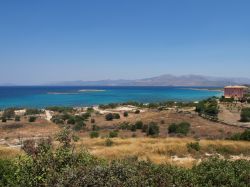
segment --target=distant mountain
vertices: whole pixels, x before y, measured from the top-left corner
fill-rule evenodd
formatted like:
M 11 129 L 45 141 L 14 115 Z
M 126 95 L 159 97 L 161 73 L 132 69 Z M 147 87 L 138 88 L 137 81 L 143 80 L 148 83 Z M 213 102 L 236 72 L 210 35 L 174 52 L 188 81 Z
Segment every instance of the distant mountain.
M 194 86 L 221 87 L 226 85 L 245 84 L 250 84 L 250 79 L 248 78 L 236 78 L 216 77 L 208 76 L 194 75 L 190 75 L 176 76 L 168 74 L 164 75 L 149 78 L 133 80 L 111 80 L 89 81 L 69 81 L 61 82 L 53 84 L 53 85 L 64 86 L 185 86 L 196 87 Z

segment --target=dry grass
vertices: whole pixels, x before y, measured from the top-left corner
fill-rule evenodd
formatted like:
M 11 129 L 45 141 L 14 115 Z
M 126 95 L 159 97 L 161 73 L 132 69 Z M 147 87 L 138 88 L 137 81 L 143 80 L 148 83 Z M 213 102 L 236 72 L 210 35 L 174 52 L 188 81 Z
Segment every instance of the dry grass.
M 112 160 L 113 159 L 119 159 L 129 157 L 136 157 L 140 160 L 149 160 L 155 163 L 168 163 L 180 165 L 189 167 L 198 162 L 202 159 L 205 158 L 208 153 L 213 155 L 217 153 L 224 156 L 237 155 L 243 155 L 250 156 L 250 143 L 248 142 L 235 141 L 217 140 L 201 140 L 200 143 L 201 149 L 199 152 L 193 151 L 189 152 L 187 147 L 187 143 L 193 142 L 196 140 L 189 138 L 129 138 L 125 139 L 117 138 L 111 140 L 115 143 L 110 147 L 105 146 L 105 139 L 97 138 L 98 139 L 83 138 L 78 144 L 79 147 L 85 147 L 93 154 L 100 157 Z
M 13 158 L 17 156 L 22 154 L 22 153 L 19 149 L 6 147 L 4 146 L 0 146 L 0 158 L 6 159 L 6 158 L 10 159 L 8 158 Z

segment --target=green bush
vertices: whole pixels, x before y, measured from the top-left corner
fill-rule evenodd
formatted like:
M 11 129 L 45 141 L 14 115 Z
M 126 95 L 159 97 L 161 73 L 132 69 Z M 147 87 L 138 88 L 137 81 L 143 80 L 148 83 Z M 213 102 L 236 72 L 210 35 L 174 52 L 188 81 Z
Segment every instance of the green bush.
M 113 116 L 114 119 L 120 119 L 120 115 L 118 113 L 114 113 Z
M 77 121 L 74 126 L 73 128 L 75 131 L 79 131 L 83 129 L 86 125 L 83 121 Z
M 90 137 L 93 138 L 98 138 L 99 136 L 99 132 L 95 131 L 91 131 L 93 132 L 90 132 Z
M 187 122 L 182 122 L 178 124 L 176 124 L 174 123 L 169 126 L 168 129 L 168 133 L 173 134 L 171 133 L 180 134 L 187 135 L 190 130 L 190 126 L 192 126 Z
M 75 111 L 73 107 L 67 107 L 57 106 L 53 106 L 51 107 L 47 107 L 46 110 L 48 110 L 61 113 L 65 113 L 70 112 L 70 113 Z
M 67 120 L 67 124 L 69 124 L 74 125 L 76 122 L 75 118 L 76 117 L 72 116 Z
M 105 145 L 108 147 L 111 147 L 112 146 L 114 142 L 109 138 L 108 137 L 105 141 Z
M 239 121 L 244 122 L 250 122 L 250 108 L 243 108 L 241 112 L 241 120 Z
M 124 117 L 128 117 L 128 112 L 126 110 L 123 114 Z
M 131 125 L 127 122 L 123 122 L 119 125 L 119 129 L 126 130 L 131 130 Z
M 105 118 L 107 121 L 111 121 L 115 118 L 114 117 L 112 113 L 107 113 L 109 114 L 106 114 Z
M 5 109 L 2 115 L 2 117 L 7 119 L 11 119 L 15 117 L 15 108 L 7 108 L 9 109 Z
M 20 121 L 20 116 L 15 116 L 15 120 L 16 122 Z
M 140 110 L 136 110 L 135 113 L 136 114 L 140 114 Z
M 218 105 L 216 98 L 209 98 L 209 99 L 201 101 L 196 105 L 196 112 L 198 112 L 200 116 L 201 116 L 208 119 L 215 121 L 218 119 L 219 108 Z
M 228 139 L 235 140 L 239 140 L 250 141 L 250 130 L 246 130 L 242 133 L 238 133 L 234 134 L 231 138 Z
M 141 121 L 136 121 L 135 125 L 136 127 L 136 129 L 142 129 L 143 125 L 143 122 Z
M 100 127 L 95 124 L 93 125 L 92 126 L 92 131 L 99 131 L 100 129 Z
M 35 122 L 37 118 L 34 116 L 30 116 L 29 118 L 29 122 Z
M 7 122 L 7 119 L 5 117 L 1 117 L 3 118 L 1 119 L 3 123 Z
M 29 108 L 30 109 L 26 109 L 25 115 L 34 115 L 44 113 L 42 110 Z
M 118 137 L 118 131 L 114 130 L 116 131 L 110 131 L 109 134 L 109 138 L 113 138 Z
M 69 129 L 65 129 L 57 135 L 56 140 L 60 142 L 57 147 L 52 146 L 52 141 L 49 139 L 37 143 L 31 142 L 24 148 L 25 154 L 14 160 L 0 160 L 0 186 L 23 186 L 27 187 L 40 186 L 70 186 L 74 187 L 79 186 L 158 186 L 199 187 L 225 186 L 242 187 L 249 187 L 250 165 L 250 161 L 246 160 L 242 160 L 232 161 L 224 159 L 212 158 L 204 161 L 190 169 L 183 168 L 166 164 L 157 165 L 149 161 L 139 161 L 134 156 L 126 159 L 114 160 L 110 162 L 105 160 L 96 158 L 85 151 L 80 152 L 76 152 L 72 142 L 78 140 Z M 105 142 L 105 146 L 111 146 L 115 143 L 109 137 Z
M 158 136 L 159 132 L 159 127 L 157 123 L 153 122 L 152 122 L 150 123 L 149 123 L 147 131 L 147 136 Z
M 131 131 L 134 132 L 135 132 L 137 128 L 136 129 L 136 125 L 131 125 L 130 128 Z
M 192 143 L 188 143 L 187 146 L 189 153 L 191 150 L 200 151 L 200 147 L 201 149 L 199 142 L 190 142 Z

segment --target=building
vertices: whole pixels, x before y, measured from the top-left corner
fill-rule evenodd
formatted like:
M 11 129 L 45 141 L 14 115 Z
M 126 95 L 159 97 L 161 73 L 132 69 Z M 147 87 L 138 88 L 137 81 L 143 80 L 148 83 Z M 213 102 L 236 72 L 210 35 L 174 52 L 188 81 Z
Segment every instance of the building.
M 248 88 L 245 86 L 226 86 L 224 89 L 224 97 L 227 98 L 232 98 L 239 99 L 243 98 L 245 93 L 246 93 Z

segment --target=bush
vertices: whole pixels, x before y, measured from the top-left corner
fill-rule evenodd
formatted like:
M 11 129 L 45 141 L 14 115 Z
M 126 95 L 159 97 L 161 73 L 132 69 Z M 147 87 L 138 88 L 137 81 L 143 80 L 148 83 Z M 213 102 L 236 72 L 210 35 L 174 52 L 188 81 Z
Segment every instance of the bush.
M 146 124 L 144 124 L 142 128 L 142 132 L 146 133 L 148 130 L 148 125 Z
M 15 120 L 16 122 L 20 121 L 20 116 L 15 116 Z
M 124 117 L 128 117 L 128 112 L 126 111 L 123 113 Z
M 244 122 L 250 122 L 250 108 L 243 108 L 241 112 L 241 120 L 239 121 Z
M 92 118 L 91 121 L 91 123 L 95 123 L 95 119 Z
M 92 130 L 95 131 L 99 131 L 100 129 L 100 127 L 94 124 L 93 126 L 92 124 Z
M 34 116 L 30 116 L 29 118 L 29 122 L 35 122 L 36 121 L 36 117 Z
M 191 150 L 200 151 L 200 146 L 199 142 L 190 142 L 192 143 L 188 143 L 187 146 L 189 153 Z
M 120 115 L 118 113 L 114 113 L 113 116 L 114 119 L 120 119 Z
M 135 113 L 136 114 L 140 114 L 140 110 L 136 110 Z
M 173 133 L 187 135 L 187 134 L 190 130 L 190 124 L 187 122 L 182 122 L 178 124 L 172 123 L 174 124 L 172 124 L 168 127 L 168 131 L 170 134 Z
M 200 116 L 201 116 L 205 118 L 210 119 L 214 121 L 216 121 L 218 118 L 219 109 L 218 104 L 216 98 L 209 98 L 209 99 L 201 101 L 197 104 L 196 108 L 196 112 L 198 112 Z
M 115 118 L 114 117 L 112 113 L 108 113 L 105 117 L 105 118 L 107 121 L 111 121 Z
M 137 128 L 136 129 L 136 125 L 131 125 L 130 128 L 131 131 L 134 132 L 135 132 Z
M 143 122 L 142 121 L 138 121 L 135 123 L 136 129 L 142 129 L 143 125 Z
M 246 130 L 242 133 L 237 133 L 233 135 L 230 139 L 233 140 L 239 140 L 250 141 L 250 130 Z
M 109 138 L 108 137 L 105 141 L 105 145 L 109 147 L 111 147 L 112 146 L 114 142 Z
M 76 123 L 73 128 L 75 131 L 79 131 L 83 129 L 86 125 L 83 121 L 80 121 L 76 122 Z
M 157 123 L 153 122 L 152 122 L 148 125 L 147 136 L 158 136 L 159 132 L 159 127 Z
M 34 115 L 44 113 L 42 110 L 37 109 L 33 109 L 29 108 L 30 109 L 26 109 L 25 115 Z
M 7 122 L 7 119 L 4 117 L 2 117 L 2 121 L 3 123 Z
M 69 124 L 74 125 L 76 122 L 75 117 L 72 116 L 68 119 L 67 124 Z
M 99 132 L 95 131 L 91 131 L 93 132 L 90 132 L 90 137 L 93 138 L 98 138 L 99 136 Z
M 7 108 L 9 109 L 5 109 L 3 113 L 2 117 L 7 119 L 11 119 L 15 117 L 15 109 L 13 108 Z
M 109 134 L 109 138 L 113 138 L 118 137 L 118 131 L 110 131 Z
M 75 111 L 73 107 L 67 107 L 57 106 L 53 106 L 51 107 L 47 107 L 46 110 L 48 110 L 61 113 L 74 112 Z

